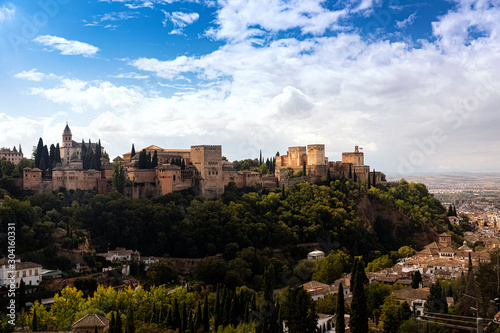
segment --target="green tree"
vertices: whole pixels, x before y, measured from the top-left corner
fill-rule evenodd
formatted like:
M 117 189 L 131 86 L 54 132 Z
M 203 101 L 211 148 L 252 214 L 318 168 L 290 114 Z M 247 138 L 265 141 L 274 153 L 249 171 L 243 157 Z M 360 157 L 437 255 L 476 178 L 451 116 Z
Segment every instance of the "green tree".
M 259 172 L 261 175 L 266 174 L 270 173 L 269 172 L 268 166 L 264 163 L 262 163 L 259 167 Z
M 411 286 L 413 289 L 418 289 L 421 282 L 422 282 L 422 278 L 421 274 L 419 270 L 418 270 L 414 273 L 412 273 L 412 277 Z
M 71 287 L 67 286 L 60 293 L 54 296 L 54 302 L 52 306 L 50 311 L 51 315 L 55 318 L 55 326 L 56 330 L 67 330 L 74 321 L 76 313 L 84 309 L 84 303 L 83 292 Z
M 34 332 L 38 331 L 38 321 L 36 313 L 36 309 L 33 310 L 32 325 L 32 331 Z
M 125 332 L 128 333 L 135 333 L 135 322 L 133 306 L 131 305 L 130 305 L 128 310 L 126 319 L 125 328 Z
M 344 319 L 345 312 L 344 297 L 343 290 L 343 286 L 341 282 L 339 285 L 336 309 L 335 333 L 344 333 L 345 331 L 345 317 Z
M 122 193 L 124 192 L 125 182 L 125 171 L 123 166 L 119 160 L 120 159 L 116 159 L 113 165 L 112 186 L 117 192 Z
M 355 261 L 353 267 L 353 271 L 351 279 L 351 285 L 353 297 L 352 296 L 351 310 L 350 325 L 352 333 L 364 333 L 368 332 L 368 313 L 365 293 L 364 290 L 364 286 L 368 281 L 364 269 L 364 265 L 361 259 Z
M 286 323 L 289 333 L 317 333 L 317 323 L 318 317 L 314 309 L 314 305 L 308 292 L 301 286 L 299 287 L 290 287 L 286 295 L 285 301 L 283 305 L 283 310 L 284 318 L 287 322 Z
M 393 266 L 393 262 L 389 257 L 389 255 L 384 255 L 380 257 L 375 259 L 367 265 L 367 271 L 369 272 L 373 272 L 378 271 L 385 268 L 391 267 Z
M 394 295 L 390 295 L 392 296 L 387 297 L 383 304 L 381 308 L 381 323 L 382 329 L 384 333 L 397 333 L 402 323 L 410 318 L 412 314 L 411 310 L 407 302 L 400 304 L 398 303 Z
M 328 284 L 332 284 L 341 277 L 348 260 L 348 255 L 341 251 L 333 251 L 323 259 L 317 261 L 316 269 L 312 276 L 312 279 L 321 282 Z
M 170 260 L 162 259 L 158 262 L 154 263 L 150 265 L 146 275 L 150 284 L 159 286 L 160 285 L 174 281 L 177 279 L 177 275 L 174 264 Z

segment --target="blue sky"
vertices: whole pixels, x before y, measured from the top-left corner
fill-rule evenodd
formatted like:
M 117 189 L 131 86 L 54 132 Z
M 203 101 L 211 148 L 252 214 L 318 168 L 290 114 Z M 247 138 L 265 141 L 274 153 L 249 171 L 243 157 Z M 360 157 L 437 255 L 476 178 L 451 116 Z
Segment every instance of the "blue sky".
M 443 172 L 452 171 L 490 172 L 498 170 L 500 78 L 500 0 L 415 1 L 393 0 L 322 1 L 318 0 L 129 0 L 80 0 L 0 1 L 0 146 L 11 147 L 21 143 L 27 155 L 41 136 L 47 144 L 59 142 L 67 120 L 76 140 L 100 139 L 112 157 L 128 152 L 133 142 L 137 149 L 154 144 L 166 148 L 185 148 L 200 144 L 222 144 L 224 155 L 231 160 L 258 156 L 261 148 L 264 155 L 285 154 L 288 146 L 324 143 L 330 160 L 340 160 L 342 151 L 352 151 L 355 144 L 364 147 L 365 161 L 373 168 L 391 173 Z

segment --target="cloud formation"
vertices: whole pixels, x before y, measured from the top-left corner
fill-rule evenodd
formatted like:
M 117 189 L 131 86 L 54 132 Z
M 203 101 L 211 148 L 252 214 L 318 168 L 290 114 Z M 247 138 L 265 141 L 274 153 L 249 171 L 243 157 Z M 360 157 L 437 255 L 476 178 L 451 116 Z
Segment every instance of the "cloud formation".
M 164 10 L 161 11 L 165 14 L 165 18 L 162 22 L 163 26 L 166 27 L 169 20 L 173 23 L 174 29 L 169 34 L 182 34 L 182 29 L 199 19 L 199 14 L 197 13 L 174 12 L 169 13 Z
M 33 41 L 38 43 L 44 46 L 60 51 L 61 54 L 66 55 L 82 55 L 86 57 L 94 55 L 99 51 L 98 47 L 83 42 L 72 40 L 68 40 L 64 38 L 50 35 L 38 35 Z
M 20 79 L 24 79 L 37 82 L 41 81 L 45 79 L 52 79 L 57 77 L 56 75 L 51 73 L 49 74 L 38 72 L 36 68 L 34 68 L 28 71 L 23 71 L 14 75 L 14 77 Z
M 15 8 L 13 4 L 9 2 L 9 3 L 6 4 L 1 6 L 0 9 L 0 22 L 10 20 L 14 18 L 15 12 Z

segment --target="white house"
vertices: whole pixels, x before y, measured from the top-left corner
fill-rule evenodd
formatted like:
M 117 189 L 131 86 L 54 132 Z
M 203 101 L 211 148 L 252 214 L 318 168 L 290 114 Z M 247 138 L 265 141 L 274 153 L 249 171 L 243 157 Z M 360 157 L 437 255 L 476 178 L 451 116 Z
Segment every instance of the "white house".
M 109 251 L 106 253 L 101 253 L 96 255 L 103 257 L 107 260 L 112 261 L 119 261 L 121 260 L 130 261 L 133 259 L 140 259 L 140 255 L 138 251 L 127 250 L 124 248 L 117 247 L 115 250 Z
M 7 258 L 2 258 L 0 261 L 0 286 L 6 286 L 10 284 L 11 276 L 11 272 L 15 271 L 16 283 L 16 288 L 18 288 L 22 279 L 27 286 L 38 286 L 42 279 L 42 266 L 38 264 L 31 262 L 23 262 L 19 259 L 14 259 L 15 263 L 14 267 L 11 267 Z

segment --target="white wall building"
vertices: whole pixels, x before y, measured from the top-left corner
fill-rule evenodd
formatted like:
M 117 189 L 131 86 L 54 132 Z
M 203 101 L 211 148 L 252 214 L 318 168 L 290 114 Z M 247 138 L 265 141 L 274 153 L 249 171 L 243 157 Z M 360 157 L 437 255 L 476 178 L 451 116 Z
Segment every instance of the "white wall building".
M 7 258 L 2 258 L 0 261 L 0 286 L 6 286 L 10 284 L 10 274 L 8 273 L 15 271 L 16 281 L 16 288 L 19 287 L 22 279 L 27 286 L 38 286 L 42 279 L 42 266 L 38 264 L 31 262 L 23 262 L 19 259 L 15 259 L 15 269 L 11 268 Z

